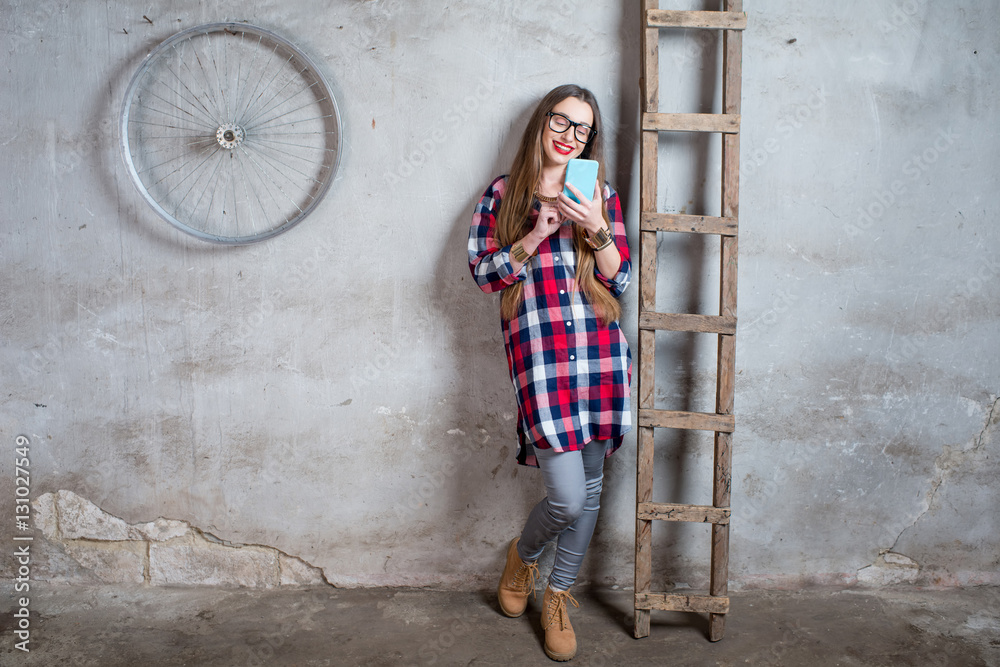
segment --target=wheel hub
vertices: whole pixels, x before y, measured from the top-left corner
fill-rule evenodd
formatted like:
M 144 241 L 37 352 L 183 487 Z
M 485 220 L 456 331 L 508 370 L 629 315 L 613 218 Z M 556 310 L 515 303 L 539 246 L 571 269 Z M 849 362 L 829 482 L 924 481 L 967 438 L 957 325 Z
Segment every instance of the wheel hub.
M 233 123 L 227 123 L 219 126 L 216 133 L 216 138 L 221 147 L 227 149 L 233 149 L 239 146 L 245 138 L 245 132 L 243 128 Z

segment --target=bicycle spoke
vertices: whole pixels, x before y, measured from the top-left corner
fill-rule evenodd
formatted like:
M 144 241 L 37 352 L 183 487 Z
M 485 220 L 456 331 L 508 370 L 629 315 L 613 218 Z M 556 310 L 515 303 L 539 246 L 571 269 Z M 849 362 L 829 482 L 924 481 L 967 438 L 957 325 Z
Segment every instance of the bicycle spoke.
M 314 117 L 310 118 L 291 121 L 271 126 L 269 127 L 280 127 L 290 125 L 297 123 L 302 123 L 314 120 L 318 120 L 335 117 L 332 113 L 327 115 Z
M 321 102 L 324 100 L 319 100 L 313 102 L 304 104 L 301 106 L 272 117 L 264 121 L 261 121 L 254 125 L 246 124 L 247 129 L 253 130 L 270 126 L 267 124 L 301 110 L 310 106 Z M 290 98 L 281 104 L 284 104 L 292 98 Z M 305 122 L 303 121 L 292 121 L 295 122 Z
M 229 107 L 224 84 L 224 79 L 219 72 L 217 59 L 218 53 L 218 42 L 223 40 L 224 46 L 227 46 L 224 36 L 215 40 L 214 54 L 212 56 L 212 63 L 216 76 L 216 81 L 219 87 L 218 90 L 223 102 L 223 108 L 225 112 L 224 118 L 227 122 L 232 118 L 229 111 Z
M 264 107 L 269 104 L 286 88 L 291 84 L 294 78 L 290 77 L 281 88 L 280 88 L 264 103 L 260 106 Z M 286 101 L 287 99 L 274 106 L 261 111 L 254 116 L 244 121 L 242 124 L 248 126 L 255 120 L 265 113 L 269 113 L 270 111 Z M 295 73 L 296 75 L 300 75 L 304 72 L 306 68 L 304 68 Z M 290 63 L 291 58 L 289 60 Z
M 217 115 L 220 119 L 224 119 L 225 115 L 223 111 L 223 107 L 219 105 L 219 103 L 215 96 L 212 85 L 207 70 L 204 65 L 198 52 L 195 49 L 194 55 L 197 62 L 202 73 L 202 77 L 206 85 L 205 88 L 205 93 L 209 96 L 217 110 Z
M 199 134 L 189 135 L 171 135 L 167 136 L 161 135 L 157 136 L 151 135 L 144 135 L 145 140 L 168 140 L 175 141 L 179 139 L 196 139 L 200 141 L 207 141 L 216 142 L 215 137 L 208 137 L 203 133 Z M 191 145 L 199 142 L 192 142 L 187 145 Z M 148 153 L 150 151 L 143 151 L 144 153 Z
M 310 180 L 318 184 L 322 182 L 312 176 L 273 156 L 269 156 L 258 147 L 254 147 L 250 146 L 248 150 L 254 150 L 265 159 L 269 159 L 273 162 L 284 167 L 288 170 L 292 171 L 304 177 L 305 179 Z M 311 161 L 310 164 L 314 164 Z
M 214 151 L 199 165 L 190 173 L 196 177 L 191 179 L 191 184 L 180 199 L 178 199 L 175 208 L 175 215 L 179 212 L 187 199 L 199 184 L 201 184 L 201 176 L 210 169 L 210 162 L 212 158 L 217 156 L 218 151 Z M 200 203 L 201 197 L 198 198 Z M 202 188 L 202 193 L 205 191 Z
M 186 81 L 172 68 L 168 66 L 166 68 L 177 80 L 190 96 L 194 104 L 202 109 L 210 122 L 219 123 L 219 114 L 213 115 L 204 102 L 190 87 Z M 184 65 L 183 61 L 178 61 L 177 68 L 179 69 L 181 65 Z M 174 52 L 176 55 L 176 48 Z
M 209 146 L 218 144 L 214 137 L 201 137 L 198 141 L 194 141 L 183 144 L 166 146 L 162 148 L 150 149 L 145 149 L 142 154 L 146 156 L 170 150 L 175 150 L 179 147 Z M 146 139 L 152 139 L 158 137 L 148 137 L 147 135 Z M 171 139 L 175 139 L 177 137 L 170 137 Z
M 234 104 L 234 117 L 238 116 L 238 111 L 242 105 L 243 94 L 246 90 L 249 84 L 249 79 L 250 75 L 247 76 L 246 86 L 241 85 L 241 79 L 243 62 L 241 58 L 238 63 L 237 82 L 237 87 L 236 96 Z M 254 48 L 253 55 L 248 67 L 248 72 L 253 72 L 254 67 L 259 51 L 259 47 L 262 36 L 258 36 L 258 40 Z M 241 35 L 241 42 L 244 41 L 245 33 Z
M 150 106 L 146 110 L 161 114 L 168 119 L 173 119 L 181 121 L 188 121 L 189 119 L 180 116 L 176 116 L 168 112 Z M 201 129 L 214 131 L 217 126 L 218 125 L 213 124 L 209 125 L 204 125 Z M 170 104 L 168 101 L 157 95 L 153 94 L 152 96 Z M 190 113 L 192 122 L 199 120 L 193 116 Z
M 240 159 L 240 166 L 243 172 L 243 181 L 246 198 L 248 203 L 247 208 L 250 215 L 252 230 L 257 234 L 257 227 L 253 212 L 253 206 L 250 200 L 249 175 L 247 171 L 245 161 Z M 259 189 L 254 187 L 253 191 L 262 212 L 262 220 L 266 220 L 266 212 L 260 198 Z
M 187 158 L 186 161 L 173 170 L 164 175 L 152 183 L 153 187 L 158 185 L 171 176 L 182 171 L 184 167 L 197 159 L 197 156 L 193 157 L 183 156 L 179 156 L 163 164 L 167 164 L 174 161 Z
M 230 179 L 229 183 L 232 187 L 233 195 L 232 204 L 230 208 L 232 212 L 236 234 L 238 236 L 240 235 L 239 214 L 239 209 L 238 196 L 236 190 L 235 163 L 236 161 L 230 152 L 229 167 L 230 165 Z M 227 213 L 224 209 L 223 214 Z
M 215 167 L 207 179 L 207 183 L 210 184 L 215 181 L 215 177 L 222 163 L 221 160 L 216 160 Z M 206 186 L 198 200 L 195 204 L 192 210 L 192 216 L 196 213 L 209 187 Z M 209 214 L 211 210 L 211 200 L 209 203 Z M 213 192 L 213 198 L 214 196 L 214 190 Z
M 161 80 L 156 79 L 163 87 L 172 92 L 180 99 L 189 104 L 191 108 L 203 115 L 208 125 L 214 125 L 218 123 L 207 111 L 202 104 L 200 111 L 198 102 L 190 100 Z M 154 92 L 150 92 L 150 94 L 162 100 L 171 106 L 173 106 L 180 111 L 186 113 L 194 118 L 194 116 L 191 112 L 168 100 Z
M 296 144 L 288 142 L 279 141 L 268 139 L 263 136 L 255 136 L 256 141 L 293 147 L 296 147 L 325 152 L 336 152 L 338 149 L 318 146 L 312 146 L 301 144 Z M 288 133 L 288 136 L 296 136 L 300 133 Z M 309 133 L 318 135 L 323 133 L 315 132 L 317 133 Z
M 244 149 L 242 149 L 249 159 L 259 171 L 262 176 L 266 176 L 271 183 L 281 194 L 285 196 L 292 205 L 301 213 L 301 209 L 295 201 L 277 184 L 256 160 Z
M 321 152 L 317 151 L 311 147 L 302 147 L 307 150 L 297 151 L 293 152 L 276 146 L 264 145 L 260 142 L 254 142 L 253 149 L 268 154 L 276 154 L 286 156 L 294 160 L 307 163 L 301 166 L 305 168 L 310 166 L 318 169 L 322 166 L 324 157 Z
M 137 172 L 141 174 L 153 172 L 155 170 L 163 166 L 184 158 L 188 157 L 182 153 L 181 155 L 177 155 L 155 165 L 147 166 L 141 169 L 137 169 Z M 203 150 L 207 150 L 211 147 L 210 145 Z
M 162 127 L 166 127 L 171 129 L 175 129 L 192 132 L 204 132 L 203 128 L 194 128 L 180 127 L 175 125 L 171 125 L 163 123 L 155 123 L 150 121 L 146 121 L 134 119 L 130 119 L 130 123 L 134 123 Z
M 215 149 L 207 148 L 203 152 L 209 153 L 202 162 L 197 165 L 168 190 L 164 195 L 170 195 L 175 189 L 179 187 L 189 178 L 195 175 L 201 167 L 211 159 L 215 155 L 216 155 L 221 148 L 216 147 Z M 187 194 L 178 201 L 178 204 L 182 203 Z M 192 187 L 197 183 L 197 179 L 194 180 Z
M 246 106 L 241 113 L 237 114 L 237 122 L 243 123 L 241 119 L 245 117 L 255 100 L 254 95 L 260 86 L 264 76 L 274 59 L 277 48 L 277 43 L 272 50 L 268 61 L 260 71 L 260 74 L 252 92 L 248 96 Z M 262 89 L 261 96 L 263 93 Z
M 253 106 L 264 95 L 281 72 L 283 66 L 288 64 L 294 57 L 294 55 L 290 55 L 286 61 L 277 69 L 272 77 L 261 91 L 258 96 L 248 108 L 244 116 L 249 113 L 250 110 Z M 246 125 L 248 121 L 241 118 L 238 122 L 242 125 Z M 273 96 L 263 103 L 264 104 L 269 103 Z

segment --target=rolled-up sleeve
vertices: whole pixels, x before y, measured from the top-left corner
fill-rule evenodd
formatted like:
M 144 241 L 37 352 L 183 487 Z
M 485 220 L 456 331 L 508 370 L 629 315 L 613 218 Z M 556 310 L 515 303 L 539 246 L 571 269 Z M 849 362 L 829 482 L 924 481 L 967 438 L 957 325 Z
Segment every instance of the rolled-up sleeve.
M 617 298 L 624 292 L 631 280 L 631 268 L 629 251 L 623 216 L 618 195 L 610 186 L 605 185 L 606 206 L 615 245 L 621 257 L 621 261 L 618 272 L 611 278 L 604 276 L 597 267 L 595 261 L 595 277 Z
M 500 246 L 495 239 L 497 217 L 506 180 L 503 176 L 491 183 L 476 206 L 469 231 L 468 250 L 470 271 L 476 282 L 484 292 L 496 292 L 527 277 L 527 270 L 525 265 L 515 274 L 510 259 L 511 245 Z

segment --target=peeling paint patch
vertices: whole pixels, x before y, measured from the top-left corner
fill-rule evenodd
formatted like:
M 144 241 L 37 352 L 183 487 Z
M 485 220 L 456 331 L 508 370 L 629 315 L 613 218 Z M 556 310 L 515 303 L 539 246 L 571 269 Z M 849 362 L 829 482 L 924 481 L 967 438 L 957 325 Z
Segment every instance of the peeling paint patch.
M 88 500 L 68 490 L 42 494 L 32 502 L 36 523 L 47 540 L 102 583 L 134 583 L 154 585 L 200 585 L 262 588 L 329 584 L 323 571 L 301 559 L 265 545 L 253 545 L 228 542 L 183 521 L 161 518 L 151 522 L 131 524 L 106 512 Z
M 904 583 L 909 584 L 914 583 L 919 575 L 919 563 L 904 555 L 892 552 L 887 552 L 879 555 L 874 563 L 858 570 L 857 577 L 859 585 L 877 587 Z

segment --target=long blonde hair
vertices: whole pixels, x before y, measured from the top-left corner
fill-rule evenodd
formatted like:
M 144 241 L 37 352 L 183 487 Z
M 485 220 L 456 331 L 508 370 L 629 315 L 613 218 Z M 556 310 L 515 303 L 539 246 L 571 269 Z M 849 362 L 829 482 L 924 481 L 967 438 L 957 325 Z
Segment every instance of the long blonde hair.
M 524 237 L 530 230 L 529 218 L 534 202 L 534 194 L 542 169 L 543 161 L 542 136 L 547 120 L 547 114 L 558 103 L 570 97 L 586 102 L 592 109 L 594 118 L 593 127 L 598 133 L 587 143 L 580 158 L 595 160 L 599 163 L 598 178 L 603 193 L 605 174 L 603 154 L 603 130 L 600 112 L 596 99 L 589 90 L 575 85 L 563 85 L 554 89 L 544 96 L 530 117 L 511 168 L 496 226 L 496 238 L 501 246 L 508 245 Z M 596 261 L 593 249 L 586 243 L 583 228 L 574 224 L 574 247 L 577 255 L 576 284 L 584 293 L 594 309 L 596 315 L 606 326 L 621 316 L 620 302 L 596 279 L 594 271 Z M 501 317 L 506 321 L 515 319 L 523 299 L 523 282 L 519 281 L 505 288 L 501 297 Z M 602 214 L 611 229 L 605 204 L 602 201 Z

